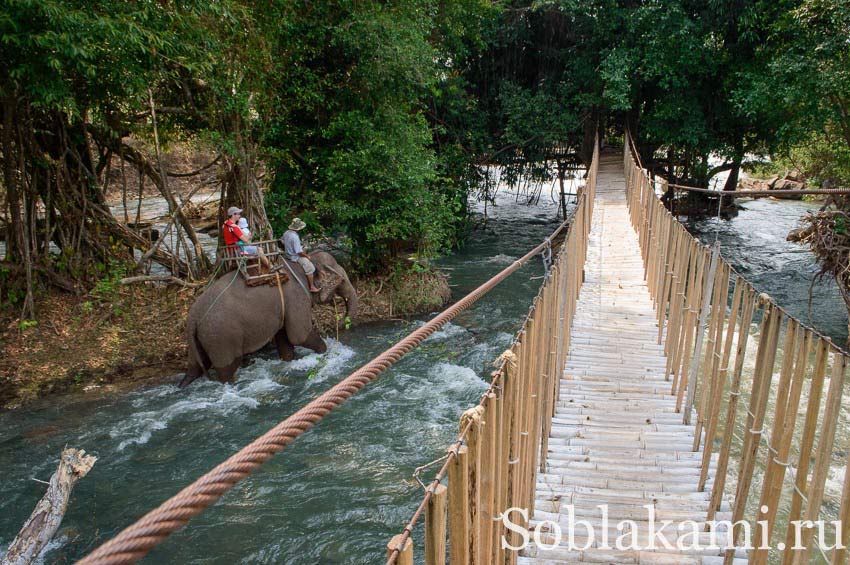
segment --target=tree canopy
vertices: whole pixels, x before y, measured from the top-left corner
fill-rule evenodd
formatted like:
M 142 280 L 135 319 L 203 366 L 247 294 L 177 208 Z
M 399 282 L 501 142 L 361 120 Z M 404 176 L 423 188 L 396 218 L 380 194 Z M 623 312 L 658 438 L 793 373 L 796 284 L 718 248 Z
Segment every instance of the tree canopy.
M 25 275 L 29 291 L 38 279 L 67 287 L 93 281 L 115 261 L 128 262 L 127 246 L 146 250 L 146 257 L 184 276 L 203 277 L 211 270 L 162 164 L 161 147 L 176 139 L 201 140 L 214 149 L 221 167 L 222 209 L 234 203 L 246 208 L 257 233 L 281 232 L 296 214 L 316 232 L 345 240 L 357 267 L 364 271 L 386 268 L 406 253 L 432 255 L 446 250 L 463 236 L 468 198 L 487 180 L 482 166 L 503 166 L 509 180 L 523 175 L 550 176 L 551 165 L 580 167 L 588 162 L 595 131 L 633 130 L 646 165 L 669 180 L 705 186 L 719 170 L 729 170 L 732 188 L 745 155 L 772 153 L 802 146 L 823 157 L 822 177 L 848 178 L 850 146 L 850 11 L 847 0 L 509 0 L 371 0 L 171 2 L 40 0 L 2 0 L 0 12 L 0 145 L 6 252 L 0 295 L 20 297 L 8 278 Z M 109 213 L 106 198 L 110 168 L 116 159 L 158 189 L 169 203 L 178 235 L 177 248 L 151 244 Z

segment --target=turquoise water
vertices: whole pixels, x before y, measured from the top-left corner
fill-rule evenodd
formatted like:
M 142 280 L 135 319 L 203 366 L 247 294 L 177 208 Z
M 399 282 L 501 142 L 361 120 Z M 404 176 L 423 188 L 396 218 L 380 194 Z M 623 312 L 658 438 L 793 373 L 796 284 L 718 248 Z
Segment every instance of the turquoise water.
M 408 485 L 414 468 L 441 456 L 456 436 L 458 416 L 481 397 L 494 359 L 510 344 L 538 288 L 542 262 L 535 259 L 350 400 L 149 555 L 148 563 L 381 563 L 387 541 L 401 531 L 422 497 L 421 487 Z M 4 550 L 45 490 L 32 478 L 48 480 L 62 446 L 82 447 L 100 457 L 92 472 L 77 485 L 60 531 L 41 559 L 45 563 L 71 563 L 91 550 L 408 333 L 426 317 L 409 321 L 360 325 L 330 341 L 328 354 L 321 356 L 299 349 L 299 359 L 286 364 L 263 352 L 240 371 L 235 385 L 225 386 L 200 380 L 182 392 L 175 386 L 181 375 L 171 376 L 171 382 L 124 393 L 94 393 L 55 398 L 24 411 L 0 413 L 0 553 Z M 805 320 L 809 277 L 817 267 L 805 249 L 784 241 L 784 235 L 811 204 L 760 200 L 743 204 L 748 208 L 728 223 L 708 220 L 689 226 L 707 242 L 713 242 L 716 227 L 726 257 L 760 288 L 772 294 L 784 306 Z M 535 208 L 516 204 L 512 195 L 503 191 L 496 207 L 488 206 L 489 223 L 474 232 L 463 250 L 439 262 L 450 274 L 455 298 L 461 297 L 530 249 L 554 229 L 556 206 L 544 195 Z M 840 342 L 846 337 L 846 315 L 836 289 L 827 284 L 816 287 L 812 314 L 817 326 Z M 422 558 L 421 526 L 415 538 Z M 841 475 L 831 481 L 840 488 Z
M 543 262 L 535 259 L 342 406 L 150 554 L 150 563 L 380 563 L 388 539 L 400 532 L 422 498 L 422 487 L 406 484 L 415 468 L 442 455 L 456 436 L 458 417 L 480 399 L 494 360 L 511 343 L 538 288 Z M 59 533 L 43 556 L 44 563 L 69 563 L 82 556 L 340 380 L 423 322 L 419 320 L 361 325 L 328 342 L 329 352 L 321 356 L 299 349 L 299 359 L 285 364 L 269 353 L 260 354 L 238 373 L 236 384 L 227 386 L 200 380 L 185 390 L 175 388 L 180 375 L 174 375 L 169 383 L 145 387 L 134 392 L 54 398 L 25 411 L 0 413 L 0 489 L 0 546 L 4 550 L 45 490 L 43 485 L 31 479 L 49 479 L 63 445 L 86 449 L 100 458 L 89 475 L 76 486 Z M 455 298 L 460 298 L 533 247 L 556 227 L 556 206 L 544 198 L 533 209 L 515 203 L 512 195 L 503 192 L 496 207 L 488 206 L 489 222 L 475 232 L 462 250 L 439 263 L 450 271 Z

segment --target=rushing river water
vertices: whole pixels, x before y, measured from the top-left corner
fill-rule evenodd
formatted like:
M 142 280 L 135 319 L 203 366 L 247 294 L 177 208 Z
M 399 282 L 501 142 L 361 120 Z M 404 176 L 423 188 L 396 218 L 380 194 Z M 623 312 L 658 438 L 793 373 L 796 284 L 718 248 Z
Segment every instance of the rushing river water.
M 456 436 L 459 415 L 479 400 L 496 357 L 510 345 L 539 286 L 543 263 L 536 258 L 299 439 L 158 548 L 148 557 L 151 563 L 378 563 L 391 536 L 400 532 L 423 495 L 420 487 L 404 484 L 416 467 L 441 456 Z M 182 392 L 173 383 L 150 386 L 130 393 L 55 397 L 28 410 L 0 413 L 0 548 L 3 552 L 44 491 L 44 486 L 32 479 L 48 480 L 63 445 L 86 449 L 100 457 L 90 474 L 77 485 L 59 533 L 44 556 L 45 563 L 69 563 L 89 551 L 404 336 L 422 320 L 360 325 L 330 341 L 328 353 L 321 356 L 299 349 L 300 358 L 288 364 L 262 353 L 239 372 L 236 385 L 226 386 L 200 380 Z M 476 230 L 462 250 L 439 262 L 450 271 L 455 297 L 460 298 L 536 245 L 556 227 L 556 207 L 545 194 L 535 208 L 516 204 L 513 196 L 503 191 L 498 207 L 489 206 L 487 227 Z
M 479 399 L 495 358 L 510 344 L 538 288 L 542 263 L 535 259 L 329 416 L 153 552 L 148 559 L 152 563 L 379 563 L 389 537 L 400 532 L 421 498 L 421 488 L 405 484 L 415 467 L 441 456 L 456 436 L 458 416 Z M 299 349 L 300 358 L 288 364 L 262 353 L 240 370 L 235 386 L 199 381 L 182 392 L 172 383 L 146 387 L 133 392 L 55 397 L 27 410 L 0 413 L 0 553 L 4 550 L 45 489 L 35 479 L 47 480 L 64 445 L 85 449 L 100 457 L 90 474 L 77 485 L 59 533 L 42 557 L 45 563 L 69 563 L 83 555 L 385 349 L 422 320 L 356 326 L 329 343 L 329 353 L 321 356 Z M 809 276 L 816 269 L 809 253 L 783 239 L 810 204 L 761 200 L 750 202 L 736 219 L 718 224 L 711 219 L 689 226 L 706 241 L 713 241 L 716 227 L 725 254 L 732 264 L 791 311 L 805 319 Z M 545 194 L 535 208 L 516 204 L 512 195 L 502 191 L 498 207 L 488 207 L 490 222 L 474 232 L 463 249 L 439 263 L 449 270 L 457 299 L 522 255 L 556 227 L 556 207 Z M 845 313 L 835 288 L 816 286 L 813 316 L 817 327 L 841 342 L 846 334 Z M 836 462 L 827 501 L 833 505 L 840 485 L 841 460 Z M 421 526 L 415 539 L 421 549 Z

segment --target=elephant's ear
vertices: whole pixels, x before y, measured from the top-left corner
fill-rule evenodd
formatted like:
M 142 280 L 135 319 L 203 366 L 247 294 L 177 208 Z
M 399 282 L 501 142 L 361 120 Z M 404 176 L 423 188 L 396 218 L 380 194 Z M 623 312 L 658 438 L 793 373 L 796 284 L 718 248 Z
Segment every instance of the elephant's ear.
M 319 294 L 319 301 L 323 303 L 328 302 L 331 300 L 338 286 L 343 280 L 339 275 L 331 271 L 321 268 L 323 269 L 317 269 L 318 281 L 321 287 L 321 291 Z

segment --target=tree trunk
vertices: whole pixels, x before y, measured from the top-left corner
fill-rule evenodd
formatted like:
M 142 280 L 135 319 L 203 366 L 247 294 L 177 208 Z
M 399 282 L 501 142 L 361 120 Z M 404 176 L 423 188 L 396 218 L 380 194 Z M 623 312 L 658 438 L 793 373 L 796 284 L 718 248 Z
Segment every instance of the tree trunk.
M 48 489 L 10 546 L 0 565 L 25 565 L 32 562 L 52 538 L 60 525 L 67 507 L 71 492 L 76 482 L 88 473 L 98 458 L 86 454 L 84 450 L 65 448 L 62 452 L 57 470 L 50 479 Z

